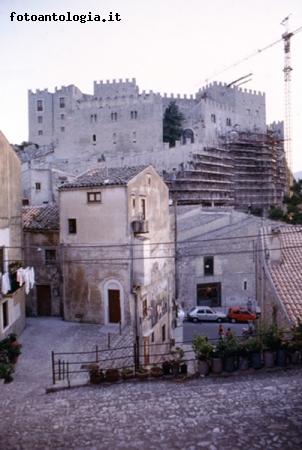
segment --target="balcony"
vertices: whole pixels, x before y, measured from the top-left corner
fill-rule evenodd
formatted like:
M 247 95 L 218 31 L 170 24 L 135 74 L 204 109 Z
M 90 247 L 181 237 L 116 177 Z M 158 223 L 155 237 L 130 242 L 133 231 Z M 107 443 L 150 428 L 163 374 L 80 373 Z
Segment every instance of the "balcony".
M 148 221 L 140 219 L 138 220 L 134 220 L 132 223 L 132 229 L 134 234 L 144 234 L 149 232 L 149 230 Z

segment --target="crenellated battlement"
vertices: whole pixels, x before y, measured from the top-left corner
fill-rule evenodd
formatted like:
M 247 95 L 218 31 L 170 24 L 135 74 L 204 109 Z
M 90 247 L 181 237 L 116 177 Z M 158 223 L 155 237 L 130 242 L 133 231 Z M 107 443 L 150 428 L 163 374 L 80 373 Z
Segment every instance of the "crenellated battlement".
M 197 95 L 199 94 L 200 95 L 206 92 L 207 90 L 218 89 L 224 88 L 224 89 L 236 92 L 239 92 L 243 94 L 247 94 L 261 97 L 265 97 L 265 93 L 260 91 L 253 90 L 239 87 L 235 85 L 233 85 L 229 86 L 227 83 L 215 81 L 213 82 L 208 84 L 207 83 L 205 87 L 199 89 L 197 93 Z
M 41 90 L 39 89 L 33 90 L 29 89 L 28 92 L 29 95 L 39 95 L 50 94 L 50 91 L 49 93 L 48 88 L 46 88 Z
M 122 84 L 134 85 L 136 86 L 136 78 L 132 78 L 131 80 L 127 78 L 123 79 L 119 79 L 105 80 L 94 81 L 94 85 L 114 85 L 118 84 L 118 85 Z

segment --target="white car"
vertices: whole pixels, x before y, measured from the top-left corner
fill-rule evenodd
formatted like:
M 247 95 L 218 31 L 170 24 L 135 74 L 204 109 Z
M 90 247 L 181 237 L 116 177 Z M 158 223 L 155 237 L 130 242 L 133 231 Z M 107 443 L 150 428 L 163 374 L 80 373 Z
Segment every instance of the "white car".
M 187 315 L 187 319 L 190 321 L 194 322 L 203 321 L 209 321 L 220 322 L 227 321 L 227 315 L 223 313 L 219 312 L 217 312 L 209 307 L 205 306 L 195 306 L 197 307 L 192 307 L 189 311 Z

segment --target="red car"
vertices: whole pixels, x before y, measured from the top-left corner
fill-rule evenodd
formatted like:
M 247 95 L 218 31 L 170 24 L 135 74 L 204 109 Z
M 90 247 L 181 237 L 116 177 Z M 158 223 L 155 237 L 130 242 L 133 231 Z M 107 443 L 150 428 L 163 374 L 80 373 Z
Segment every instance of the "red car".
M 227 316 L 230 322 L 234 323 L 239 322 L 243 322 L 254 321 L 258 318 L 257 317 L 256 313 L 254 313 L 244 308 L 240 307 L 232 307 L 228 309 L 228 314 Z

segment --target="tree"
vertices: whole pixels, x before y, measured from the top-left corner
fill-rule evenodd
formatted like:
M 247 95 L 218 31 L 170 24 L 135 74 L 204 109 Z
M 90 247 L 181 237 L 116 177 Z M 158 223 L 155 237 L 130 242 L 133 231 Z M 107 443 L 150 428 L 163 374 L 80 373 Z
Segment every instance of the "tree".
M 175 146 L 175 141 L 180 139 L 183 131 L 182 127 L 182 123 L 184 119 L 184 115 L 180 112 L 178 107 L 173 100 L 166 109 L 164 114 L 163 123 L 163 141 L 169 143 L 170 148 L 171 147 Z
M 294 181 L 294 182 L 290 189 L 293 195 L 284 197 L 284 204 L 286 205 L 286 209 L 285 213 L 280 209 L 275 207 L 271 207 L 269 214 L 269 218 L 276 220 L 281 220 L 293 224 L 302 224 L 302 180 Z

